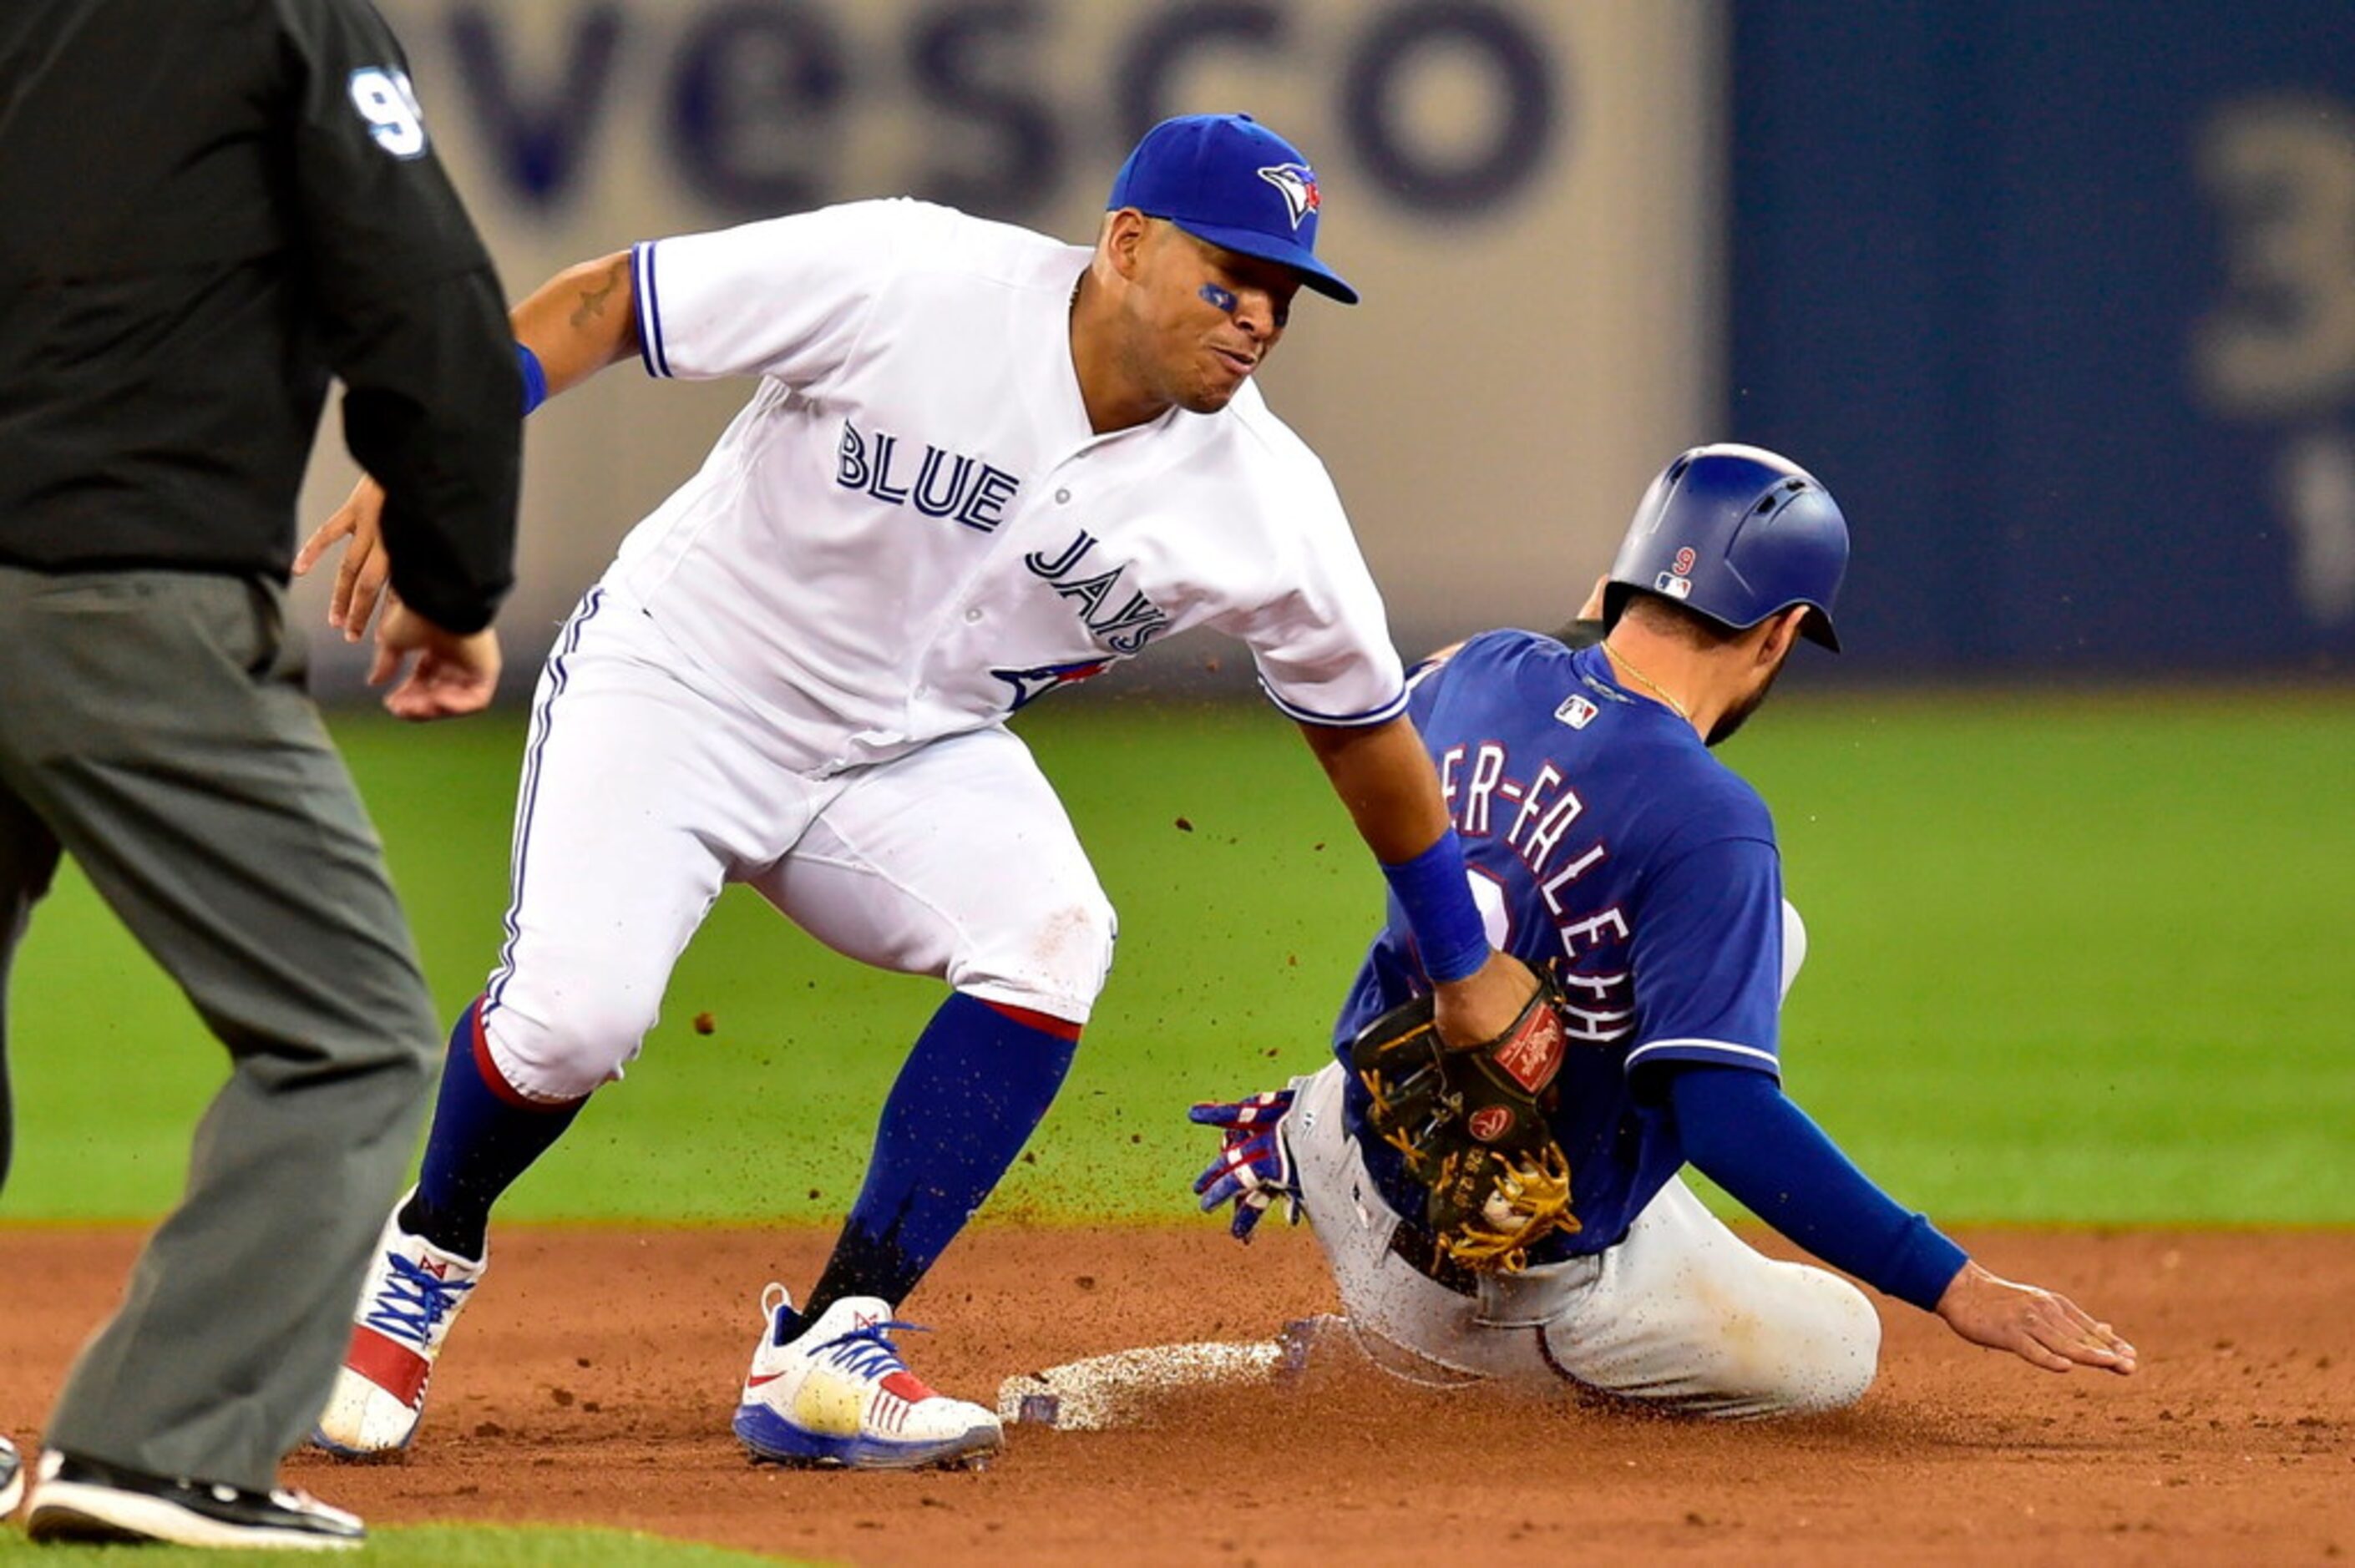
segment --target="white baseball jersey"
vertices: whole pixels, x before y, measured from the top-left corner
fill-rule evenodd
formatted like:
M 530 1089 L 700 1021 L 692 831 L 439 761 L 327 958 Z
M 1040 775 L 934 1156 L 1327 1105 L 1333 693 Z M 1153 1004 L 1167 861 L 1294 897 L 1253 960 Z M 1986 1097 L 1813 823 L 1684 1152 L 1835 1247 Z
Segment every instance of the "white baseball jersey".
M 925 742 L 992 724 L 1046 690 L 1090 675 L 1175 630 L 1207 623 L 1244 641 L 1276 705 L 1296 719 L 1332 725 L 1377 724 L 1403 711 L 1403 680 L 1378 597 L 1324 466 L 1248 384 L 1216 415 L 1171 410 L 1142 426 L 1102 436 L 1091 430 L 1071 355 L 1069 314 L 1090 251 L 922 202 L 887 199 L 636 246 L 634 277 L 645 366 L 657 376 L 760 376 L 763 383 L 695 475 L 631 534 L 608 576 L 687 652 L 755 705 L 820 775 L 904 754 Z

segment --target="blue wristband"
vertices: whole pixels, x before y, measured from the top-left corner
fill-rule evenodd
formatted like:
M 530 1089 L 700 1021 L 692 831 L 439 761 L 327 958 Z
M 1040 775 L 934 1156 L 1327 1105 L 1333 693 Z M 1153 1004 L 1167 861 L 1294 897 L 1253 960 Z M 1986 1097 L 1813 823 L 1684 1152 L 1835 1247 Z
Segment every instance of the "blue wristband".
M 523 383 L 522 413 L 527 416 L 547 399 L 549 392 L 545 370 L 538 356 L 529 347 L 517 341 L 515 346 L 517 360 Z
M 1469 978 L 1486 965 L 1491 951 L 1484 922 L 1469 888 L 1460 840 L 1452 826 L 1431 847 L 1406 863 L 1382 865 L 1383 873 L 1412 928 L 1426 975 L 1435 983 L 1444 984 Z

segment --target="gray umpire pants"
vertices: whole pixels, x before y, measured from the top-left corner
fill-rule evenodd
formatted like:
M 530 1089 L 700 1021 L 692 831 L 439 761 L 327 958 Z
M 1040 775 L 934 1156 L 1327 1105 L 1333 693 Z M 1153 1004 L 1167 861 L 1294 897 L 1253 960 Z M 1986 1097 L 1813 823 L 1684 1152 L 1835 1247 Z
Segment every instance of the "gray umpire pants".
M 185 993 L 229 1054 L 232 1070 L 194 1136 L 186 1192 L 142 1252 L 117 1314 L 81 1351 L 44 1434 L 49 1446 L 144 1471 L 263 1489 L 322 1409 L 346 1343 L 366 1261 L 414 1145 L 440 1031 L 374 832 L 305 693 L 277 586 L 236 577 L 163 571 L 44 575 L 0 566 L 0 979 L 63 850 Z M 76 1045 L 91 1075 L 136 1077 L 144 1054 L 176 1043 L 91 1039 Z M 35 1282 L 0 1278 L 0 1299 Z M 0 1176 L 5 1176 L 8 1134 L 0 1126 Z

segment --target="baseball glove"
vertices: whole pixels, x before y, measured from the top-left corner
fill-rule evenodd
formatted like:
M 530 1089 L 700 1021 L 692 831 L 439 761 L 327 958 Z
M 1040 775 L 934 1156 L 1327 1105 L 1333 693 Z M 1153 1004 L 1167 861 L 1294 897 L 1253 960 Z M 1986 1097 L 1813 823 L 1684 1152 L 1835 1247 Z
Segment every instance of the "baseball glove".
M 1409 1174 L 1428 1192 L 1423 1222 L 1441 1255 L 1476 1272 L 1517 1273 L 1526 1266 L 1529 1246 L 1553 1232 L 1575 1233 L 1568 1164 L 1544 1114 L 1566 1052 L 1561 994 L 1551 978 L 1540 974 L 1539 990 L 1507 1032 L 1471 1048 L 1450 1048 L 1439 1038 L 1431 996 L 1419 997 L 1375 1019 L 1351 1042 L 1350 1066 L 1371 1096 L 1370 1120 L 1377 1134 L 1403 1156 Z

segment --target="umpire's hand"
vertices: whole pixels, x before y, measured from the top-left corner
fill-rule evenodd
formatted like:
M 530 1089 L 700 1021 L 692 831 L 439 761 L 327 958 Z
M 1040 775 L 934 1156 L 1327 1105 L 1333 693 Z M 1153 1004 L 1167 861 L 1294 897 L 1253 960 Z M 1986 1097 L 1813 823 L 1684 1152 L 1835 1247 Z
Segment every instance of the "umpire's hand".
M 364 473 L 343 505 L 303 543 L 291 567 L 293 577 L 305 577 L 336 541 L 350 540 L 339 564 L 331 596 L 328 620 L 350 643 L 360 641 L 380 601 L 389 599 L 389 559 L 381 546 L 381 519 L 386 499 L 385 491 L 371 478 Z
M 495 630 L 487 628 L 468 635 L 454 634 L 420 617 L 389 591 L 378 626 L 376 656 L 367 678 L 368 685 L 380 685 L 399 675 L 413 653 L 416 662 L 383 698 L 386 709 L 404 720 L 421 721 L 468 715 L 483 710 L 496 693 L 502 656 Z

